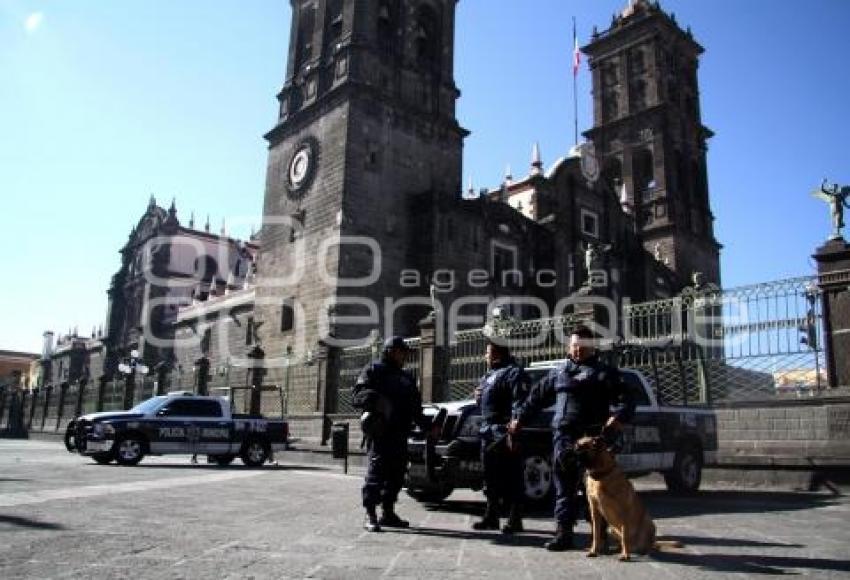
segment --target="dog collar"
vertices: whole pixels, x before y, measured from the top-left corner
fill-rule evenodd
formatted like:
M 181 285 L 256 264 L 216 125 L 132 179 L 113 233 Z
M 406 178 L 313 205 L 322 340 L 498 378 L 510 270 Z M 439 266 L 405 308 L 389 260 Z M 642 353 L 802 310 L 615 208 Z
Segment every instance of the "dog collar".
M 594 479 L 598 480 L 603 478 L 607 476 L 613 472 L 616 466 L 617 465 L 611 465 L 607 470 L 601 471 L 587 470 L 588 475 Z

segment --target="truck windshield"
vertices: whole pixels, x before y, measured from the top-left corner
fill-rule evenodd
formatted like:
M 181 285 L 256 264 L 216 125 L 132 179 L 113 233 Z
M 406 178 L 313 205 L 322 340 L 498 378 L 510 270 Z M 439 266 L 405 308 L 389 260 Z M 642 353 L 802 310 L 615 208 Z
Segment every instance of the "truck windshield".
M 129 412 L 144 414 L 148 414 L 159 406 L 160 406 L 163 401 L 166 397 L 158 396 L 146 400 L 131 408 Z

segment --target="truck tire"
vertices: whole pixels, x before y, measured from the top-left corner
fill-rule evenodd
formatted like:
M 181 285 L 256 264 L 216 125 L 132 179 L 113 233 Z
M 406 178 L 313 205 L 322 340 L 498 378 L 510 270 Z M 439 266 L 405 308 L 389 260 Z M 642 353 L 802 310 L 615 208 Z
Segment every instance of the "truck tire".
M 106 465 L 112 462 L 113 458 L 112 453 L 108 452 L 104 452 L 102 453 L 96 453 L 91 456 L 93 460 L 97 463 L 102 465 Z
M 542 454 L 535 452 L 528 453 L 524 460 L 523 484 L 525 496 L 528 502 L 534 504 L 538 504 L 550 502 L 554 494 L 553 475 L 551 462 L 550 458 Z
M 235 455 L 229 454 L 224 455 L 213 455 L 209 456 L 209 461 L 215 463 L 220 466 L 227 466 L 231 464 L 235 458 Z
M 263 465 L 269 457 L 269 449 L 267 444 L 263 441 L 257 438 L 252 438 L 245 442 L 240 452 L 240 457 L 243 463 L 247 466 L 254 467 Z
M 145 442 L 141 437 L 133 435 L 128 435 L 119 438 L 116 442 L 114 448 L 114 452 L 115 458 L 118 464 L 128 466 L 132 466 L 138 464 L 144 456 L 145 452 Z
M 73 453 L 77 451 L 76 438 L 76 428 L 73 420 L 67 427 L 64 436 L 63 441 L 67 451 Z
M 701 475 L 703 462 L 701 453 L 698 447 L 691 445 L 687 445 L 680 448 L 676 453 L 672 470 L 663 473 L 666 485 L 669 491 L 676 494 L 687 495 L 695 493 L 698 491 L 701 481 Z

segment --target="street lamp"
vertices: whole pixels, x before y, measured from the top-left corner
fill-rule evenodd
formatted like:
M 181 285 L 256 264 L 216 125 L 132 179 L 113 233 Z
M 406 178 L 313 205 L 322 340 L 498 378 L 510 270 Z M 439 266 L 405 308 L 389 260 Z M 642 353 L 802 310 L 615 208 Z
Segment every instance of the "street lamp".
M 123 408 L 128 409 L 132 407 L 134 395 L 136 372 L 146 376 L 150 369 L 145 365 L 143 360 L 139 356 L 139 351 L 134 349 L 130 353 L 130 357 L 118 365 L 118 370 L 125 378 L 125 387 Z

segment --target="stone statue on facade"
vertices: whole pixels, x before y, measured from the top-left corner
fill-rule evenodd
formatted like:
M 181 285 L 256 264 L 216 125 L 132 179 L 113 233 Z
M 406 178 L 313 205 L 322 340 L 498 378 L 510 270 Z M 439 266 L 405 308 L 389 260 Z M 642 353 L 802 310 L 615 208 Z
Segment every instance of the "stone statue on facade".
M 612 246 L 599 243 L 595 243 L 591 242 L 586 244 L 584 256 L 584 261 L 585 269 L 589 275 L 592 270 L 599 269 L 603 255 L 609 251 Z
M 839 187 L 836 183 L 829 187 L 825 178 L 819 189 L 813 191 L 812 195 L 828 203 L 830 207 L 833 229 L 832 233 L 829 239 L 842 239 L 842 230 L 845 225 L 844 220 L 844 208 L 850 209 L 850 203 L 848 203 L 848 197 L 850 197 L 850 186 Z

